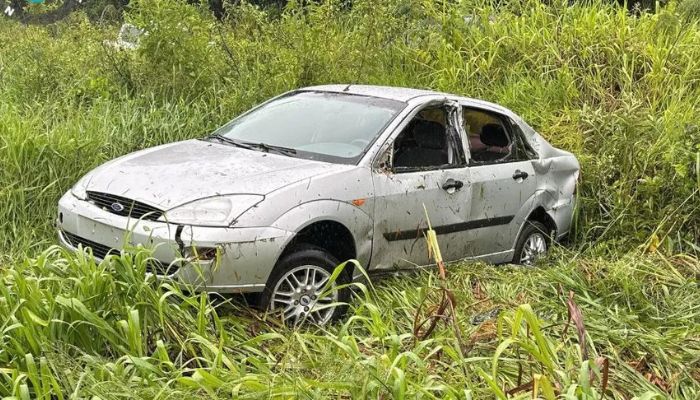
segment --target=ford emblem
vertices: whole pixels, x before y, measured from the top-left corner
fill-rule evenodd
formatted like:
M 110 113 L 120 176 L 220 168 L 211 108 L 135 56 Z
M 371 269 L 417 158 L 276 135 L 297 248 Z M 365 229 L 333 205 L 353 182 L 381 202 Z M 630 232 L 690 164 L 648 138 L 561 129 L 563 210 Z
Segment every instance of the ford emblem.
M 123 211 L 125 207 L 121 204 L 117 202 L 113 203 L 112 203 L 110 207 L 114 212 L 121 212 Z

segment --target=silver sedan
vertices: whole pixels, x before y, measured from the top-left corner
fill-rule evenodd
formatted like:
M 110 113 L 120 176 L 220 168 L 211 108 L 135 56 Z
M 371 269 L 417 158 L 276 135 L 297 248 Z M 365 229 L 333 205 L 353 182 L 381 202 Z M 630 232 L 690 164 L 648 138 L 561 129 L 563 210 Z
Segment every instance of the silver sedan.
M 338 304 L 349 300 L 348 284 L 360 274 L 350 263 L 336 279 L 330 279 L 335 266 L 353 258 L 369 272 L 428 265 L 430 261 L 423 234 L 427 228 L 426 209 L 446 260 L 477 259 L 495 263 L 530 263 L 570 231 L 580 165 L 572 154 L 553 147 L 511 110 L 487 102 L 444 93 L 404 88 L 351 85 L 328 85 L 300 89 L 280 95 L 248 111 L 205 138 L 167 144 L 131 153 L 106 163 L 85 175 L 59 201 L 57 224 L 60 242 L 71 249 L 90 248 L 95 259 L 139 245 L 154 248 L 149 271 L 194 285 L 198 290 L 223 293 L 258 292 L 261 306 L 278 312 L 288 321 L 307 319 L 322 324 L 344 313 Z

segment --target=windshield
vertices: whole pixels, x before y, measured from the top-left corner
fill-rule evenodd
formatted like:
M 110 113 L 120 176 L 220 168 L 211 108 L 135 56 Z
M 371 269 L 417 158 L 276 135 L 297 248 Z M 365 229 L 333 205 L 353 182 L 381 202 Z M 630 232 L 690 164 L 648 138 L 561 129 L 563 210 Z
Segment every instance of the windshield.
M 319 92 L 297 92 L 272 101 L 232 121 L 213 133 L 246 144 L 262 144 L 267 145 L 250 148 L 256 150 L 276 147 L 293 150 L 284 154 L 296 157 L 341 163 L 356 163 L 388 123 L 405 107 L 405 103 L 398 101 L 350 94 Z

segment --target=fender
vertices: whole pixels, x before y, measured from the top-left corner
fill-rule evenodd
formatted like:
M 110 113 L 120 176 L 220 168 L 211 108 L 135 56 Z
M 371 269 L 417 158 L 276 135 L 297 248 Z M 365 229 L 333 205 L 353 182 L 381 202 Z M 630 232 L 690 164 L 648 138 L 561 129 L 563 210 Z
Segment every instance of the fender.
M 547 147 L 547 151 L 551 153 L 550 158 L 541 158 L 533 161 L 532 163 L 537 175 L 537 187 L 532 197 L 525 202 L 515 219 L 518 223 L 518 230 L 512 248 L 514 248 L 527 219 L 536 208 L 542 207 L 547 215 L 553 220 L 556 227 L 555 236 L 556 240 L 569 233 L 575 202 L 575 188 L 579 173 L 579 164 L 575 157 L 569 153 L 554 148 L 542 140 Z
M 273 227 L 297 233 L 316 222 L 323 221 L 332 221 L 342 224 L 350 231 L 354 239 L 358 262 L 363 266 L 369 265 L 372 248 L 373 226 L 373 219 L 363 208 L 373 210 L 373 202 L 369 201 L 363 206 L 356 206 L 346 202 L 329 199 L 321 199 L 303 203 L 291 209 L 277 219 L 272 225 Z M 286 247 L 293 238 L 288 239 L 282 248 Z
M 567 212 L 558 212 L 559 208 L 553 207 L 552 194 L 545 189 L 540 189 L 535 192 L 531 198 L 527 200 L 515 218 L 518 222 L 518 230 L 515 236 L 515 241 L 512 245 L 513 250 L 529 217 L 538 207 L 542 207 L 544 211 L 554 222 L 555 226 L 555 238 L 558 239 L 568 233 L 570 222 L 563 219 Z M 573 199 L 570 206 L 573 207 Z
M 550 211 L 547 206 L 549 195 L 545 190 L 538 189 L 533 194 L 522 206 L 514 218 L 516 225 L 517 233 L 513 236 L 514 240 L 511 245 L 511 249 L 515 249 L 516 244 L 525 225 L 528 219 L 535 209 L 539 207 L 543 207 L 546 213 L 550 215 Z

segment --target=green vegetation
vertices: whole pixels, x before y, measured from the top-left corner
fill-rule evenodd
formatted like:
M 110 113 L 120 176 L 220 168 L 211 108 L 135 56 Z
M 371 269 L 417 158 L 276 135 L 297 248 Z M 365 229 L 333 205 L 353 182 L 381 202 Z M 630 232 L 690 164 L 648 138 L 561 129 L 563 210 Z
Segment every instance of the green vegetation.
M 281 14 L 242 4 L 231 7 L 229 18 L 219 23 L 203 8 L 176 1 L 133 0 L 123 18 L 149 31 L 137 51 L 118 51 L 102 43 L 115 38 L 119 25 L 77 13 L 57 25 L 27 27 L 0 17 L 0 280 L 0 395 L 22 398 L 143 397 L 278 397 L 464 398 L 505 397 L 505 392 L 534 380 L 539 397 L 592 398 L 685 398 L 700 398 L 700 294 L 698 290 L 700 226 L 700 29 L 694 0 L 637 18 L 605 3 L 569 6 L 522 0 L 495 6 L 479 1 L 448 2 L 420 0 L 355 1 L 351 8 L 332 1 L 302 6 L 292 1 Z M 348 321 L 324 330 L 312 328 L 293 331 L 229 301 L 212 302 L 204 295 L 190 294 L 144 277 L 146 250 L 98 264 L 55 248 L 52 227 L 56 201 L 83 173 L 109 159 L 150 145 L 201 136 L 257 102 L 294 87 L 331 82 L 351 82 L 432 88 L 502 103 L 520 114 L 552 143 L 575 153 L 582 164 L 583 177 L 573 245 L 556 251 L 544 265 L 530 269 L 463 264 L 449 266 L 448 284 L 457 294 L 457 319 L 464 341 L 460 344 L 449 325 L 442 324 L 429 338 L 415 342 L 412 328 L 415 312 L 438 278 L 432 271 L 381 281 L 360 291 Z M 569 307 L 582 313 L 585 332 L 572 325 L 565 329 Z M 499 307 L 500 317 L 480 323 L 472 317 Z M 531 399 L 534 387 L 524 387 L 512 395 Z
M 431 337 L 415 343 L 412 332 L 413 316 L 424 295 L 437 284 L 434 272 L 381 280 L 376 291 L 361 291 L 347 322 L 323 330 L 312 328 L 295 331 L 279 327 L 275 321 L 261 321 L 238 306 L 221 303 L 212 306 L 204 295 L 184 295 L 176 288 L 144 278 L 146 253 L 114 259 L 99 265 L 53 248 L 31 261 L 22 262 L 3 272 L 1 314 L 12 317 L 4 320 L 0 372 L 0 393 L 5 395 L 31 392 L 67 398 L 74 396 L 163 398 L 184 397 L 335 397 L 346 393 L 356 398 L 483 398 L 489 393 L 512 389 L 540 374 L 564 397 L 598 399 L 602 393 L 602 370 L 593 366 L 599 357 L 607 357 L 610 367 L 607 394 L 621 399 L 642 394 L 694 399 L 700 394 L 698 379 L 698 321 L 700 294 L 691 276 L 700 266 L 691 257 L 624 257 L 614 261 L 595 257 L 570 262 L 571 254 L 560 252 L 549 267 L 532 269 L 471 265 L 451 268 L 450 285 L 456 289 L 458 321 L 468 350 L 464 358 L 449 326 L 440 323 Z M 567 318 L 566 303 L 569 289 L 582 310 L 587 331 L 585 351 L 579 344 L 574 326 L 563 328 Z M 503 309 L 499 319 L 472 325 L 472 316 L 497 307 Z M 540 396 L 548 398 L 543 378 L 539 378 Z M 530 388 L 517 393 L 522 398 L 531 398 Z M 591 360 L 582 362 L 582 352 L 586 351 Z

